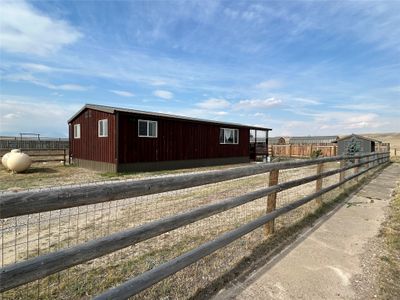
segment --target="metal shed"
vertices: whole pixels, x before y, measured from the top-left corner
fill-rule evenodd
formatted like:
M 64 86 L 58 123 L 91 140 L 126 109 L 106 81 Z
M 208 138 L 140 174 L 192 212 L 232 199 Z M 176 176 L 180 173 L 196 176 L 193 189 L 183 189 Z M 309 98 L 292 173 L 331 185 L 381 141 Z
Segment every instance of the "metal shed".
M 70 152 L 73 162 L 80 166 L 108 172 L 162 170 L 248 162 L 261 154 L 268 156 L 268 134 L 269 128 L 249 126 L 240 124 L 198 119 L 181 116 L 99 105 L 87 104 L 69 120 Z M 250 131 L 263 132 L 262 139 L 256 137 L 254 143 L 250 142 Z M 259 143 L 263 143 L 264 147 L 259 147 Z
M 376 152 L 381 141 L 380 141 L 363 136 L 354 134 L 353 134 L 337 139 L 338 149 L 338 155 L 343 155 L 357 153 L 367 153 Z

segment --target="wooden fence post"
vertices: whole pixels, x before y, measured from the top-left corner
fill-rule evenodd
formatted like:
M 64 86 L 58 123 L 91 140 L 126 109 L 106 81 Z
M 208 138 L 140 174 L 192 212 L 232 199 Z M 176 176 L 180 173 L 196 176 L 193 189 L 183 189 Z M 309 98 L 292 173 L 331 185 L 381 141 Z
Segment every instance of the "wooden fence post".
M 322 189 L 323 183 L 323 178 L 321 178 L 316 180 L 316 192 L 318 192 Z M 322 163 L 318 164 L 317 165 L 317 175 L 321 174 L 323 172 L 324 164 Z M 316 199 L 316 203 L 319 205 L 322 205 L 322 196 L 321 196 Z
M 343 182 L 345 178 L 345 171 L 341 171 L 339 175 L 339 182 Z M 341 160 L 340 163 L 340 168 L 346 167 L 345 166 L 346 162 L 345 160 Z M 342 190 L 343 189 L 345 188 L 344 184 L 340 186 Z
M 360 173 L 359 172 L 359 166 L 356 166 L 354 169 L 354 174 Z M 359 158 L 355 158 L 355 164 L 359 164 L 360 163 L 360 159 Z M 358 176 L 355 178 L 356 182 L 360 181 L 359 180 L 359 177 Z
M 289 144 L 289 157 L 293 156 L 292 155 L 292 146 L 293 145 Z
M 267 206 L 267 213 L 274 211 L 276 207 L 276 198 L 277 194 L 275 193 L 271 193 L 273 194 L 268 195 Z M 272 170 L 269 175 L 269 186 L 273 186 L 277 184 L 278 184 L 279 173 L 279 169 L 275 170 Z M 267 236 L 270 234 L 274 233 L 274 220 L 273 220 L 269 222 L 264 226 L 265 234 Z
M 343 172 L 340 172 L 340 182 L 342 182 L 344 180 L 345 176 L 345 171 L 341 171 Z M 340 163 L 340 168 L 346 167 L 345 166 L 346 162 L 345 160 L 341 160 Z
M 63 152 L 63 164 L 65 167 L 66 163 L 66 150 L 64 147 Z

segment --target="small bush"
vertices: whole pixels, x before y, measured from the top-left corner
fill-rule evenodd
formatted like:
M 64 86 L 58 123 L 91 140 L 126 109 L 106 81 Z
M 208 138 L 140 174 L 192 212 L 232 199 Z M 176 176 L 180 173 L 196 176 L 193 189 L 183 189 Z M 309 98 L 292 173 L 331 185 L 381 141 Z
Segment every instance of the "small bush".
M 317 158 L 322 156 L 323 154 L 321 149 L 316 150 L 312 151 L 311 156 L 311 158 Z

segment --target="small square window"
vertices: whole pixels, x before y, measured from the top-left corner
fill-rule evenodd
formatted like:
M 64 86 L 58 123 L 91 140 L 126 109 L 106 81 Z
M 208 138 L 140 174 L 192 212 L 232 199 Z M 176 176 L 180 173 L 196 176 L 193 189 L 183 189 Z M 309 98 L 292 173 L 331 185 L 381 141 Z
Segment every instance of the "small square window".
M 220 130 L 220 135 L 219 140 L 220 138 L 220 144 L 238 144 L 239 142 L 239 131 L 238 129 L 222 128 Z
M 74 139 L 80 139 L 81 135 L 81 133 L 80 124 L 75 124 L 74 127 Z
M 107 137 L 108 135 L 108 119 L 98 120 L 98 136 L 101 137 Z
M 157 121 L 143 120 L 138 120 L 138 136 L 141 137 L 151 137 L 156 138 L 157 136 Z

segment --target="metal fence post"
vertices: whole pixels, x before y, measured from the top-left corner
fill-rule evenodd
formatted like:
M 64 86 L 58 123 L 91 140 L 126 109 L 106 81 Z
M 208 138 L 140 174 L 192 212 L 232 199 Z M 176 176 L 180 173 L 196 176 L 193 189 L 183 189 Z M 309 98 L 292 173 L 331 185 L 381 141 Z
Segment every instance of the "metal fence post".
M 267 213 L 274 211 L 276 207 L 276 198 L 277 194 L 275 193 L 271 193 L 273 194 L 268 195 L 267 204 Z M 279 169 L 275 170 L 272 170 L 269 175 L 269 186 L 273 186 L 277 184 L 278 184 L 279 174 Z M 264 227 L 266 237 L 267 236 L 273 233 L 274 233 L 274 220 L 270 220 Z
M 316 192 L 318 192 L 322 189 L 323 183 L 323 178 L 321 178 L 316 180 Z M 317 165 L 317 175 L 321 174 L 322 173 L 324 168 L 324 164 L 322 163 L 321 163 Z M 322 196 L 321 196 L 316 199 L 316 203 L 319 205 L 322 205 Z

